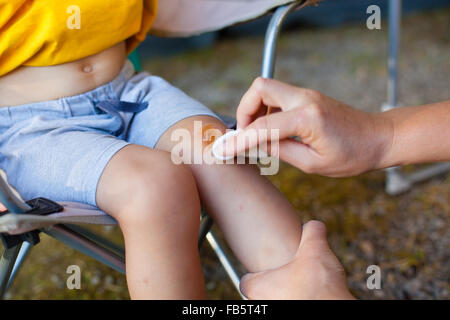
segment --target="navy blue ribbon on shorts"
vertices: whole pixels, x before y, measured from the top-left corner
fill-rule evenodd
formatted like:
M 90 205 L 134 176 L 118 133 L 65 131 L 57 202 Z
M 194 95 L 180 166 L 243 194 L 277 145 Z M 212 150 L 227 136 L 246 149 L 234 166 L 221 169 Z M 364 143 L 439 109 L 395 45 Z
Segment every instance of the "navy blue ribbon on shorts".
M 117 100 L 104 100 L 95 103 L 95 108 L 101 111 L 101 112 L 109 114 L 116 117 L 120 119 L 121 123 L 120 128 L 113 133 L 118 136 L 124 132 L 125 128 L 125 120 L 119 112 L 136 113 L 145 110 L 148 106 L 148 102 L 129 102 Z

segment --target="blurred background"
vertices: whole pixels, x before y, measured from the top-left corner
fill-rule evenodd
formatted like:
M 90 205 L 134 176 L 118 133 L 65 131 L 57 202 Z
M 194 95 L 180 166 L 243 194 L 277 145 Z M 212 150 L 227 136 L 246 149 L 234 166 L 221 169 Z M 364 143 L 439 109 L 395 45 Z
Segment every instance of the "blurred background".
M 398 196 L 388 196 L 384 190 L 385 175 L 383 171 L 369 173 L 355 178 L 331 179 L 303 173 L 288 165 L 282 165 L 279 174 L 269 178 L 296 207 L 303 221 L 318 219 L 326 223 L 331 246 L 345 267 L 350 289 L 356 297 L 366 299 L 450 299 L 450 174 L 445 174 L 414 186 L 411 190 Z M 280 39 L 275 77 L 295 85 L 316 89 L 357 108 L 377 112 L 386 100 L 387 74 L 387 21 L 383 19 L 381 30 L 368 30 L 366 26 L 366 8 L 373 4 L 379 4 L 383 18 L 388 14 L 387 1 L 343 0 L 326 0 L 317 7 L 306 8 L 289 16 Z M 265 17 L 256 21 L 195 37 L 180 39 L 165 39 L 150 37 L 139 47 L 143 69 L 166 79 L 217 112 L 233 116 L 240 98 L 260 71 L 264 33 L 269 18 Z M 399 68 L 400 105 L 407 106 L 449 100 L 450 93 L 450 0 L 405 0 L 403 4 L 403 17 Z M 7 297 L 11 299 L 128 299 L 125 277 L 42 234 L 42 241 L 31 253 Z M 238 295 L 209 246 L 206 242 L 201 250 L 201 254 L 209 299 L 239 299 Z M 82 272 L 82 290 L 68 290 L 66 286 L 66 267 L 73 264 L 80 265 Z M 381 290 L 369 290 L 366 286 L 366 268 L 373 264 L 380 266 L 382 274 Z M 122 237 L 119 228 L 96 227 L 95 230 L 122 244 Z M 408 172 L 418 170 L 418 165 L 404 168 Z

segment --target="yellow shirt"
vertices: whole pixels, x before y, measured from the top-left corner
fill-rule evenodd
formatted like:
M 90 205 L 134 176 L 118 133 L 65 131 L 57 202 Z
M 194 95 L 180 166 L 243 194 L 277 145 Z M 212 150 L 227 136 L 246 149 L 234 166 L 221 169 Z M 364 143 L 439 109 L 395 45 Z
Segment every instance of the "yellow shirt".
M 22 65 L 29 66 L 50 66 L 74 61 L 100 52 L 126 39 L 127 51 L 130 52 L 144 39 L 152 24 L 156 15 L 157 0 L 0 0 L 0 77 Z

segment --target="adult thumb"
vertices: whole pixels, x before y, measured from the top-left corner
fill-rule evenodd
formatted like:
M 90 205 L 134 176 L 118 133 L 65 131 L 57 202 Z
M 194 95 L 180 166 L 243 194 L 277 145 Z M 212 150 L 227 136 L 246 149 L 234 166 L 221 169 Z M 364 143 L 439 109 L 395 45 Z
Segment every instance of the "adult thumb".
M 320 251 L 327 250 L 325 251 L 331 250 L 328 243 L 326 235 L 326 227 L 324 223 L 316 220 L 312 220 L 303 225 L 302 234 L 300 243 L 299 248 L 296 255 L 300 254 L 301 251 L 308 247 L 313 246 L 315 247 L 313 252 L 319 253 Z

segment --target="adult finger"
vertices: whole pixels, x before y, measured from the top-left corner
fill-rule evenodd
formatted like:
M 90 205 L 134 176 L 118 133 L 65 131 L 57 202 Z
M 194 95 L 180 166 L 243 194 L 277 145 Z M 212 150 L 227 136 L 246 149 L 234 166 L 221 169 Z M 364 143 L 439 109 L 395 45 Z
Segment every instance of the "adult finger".
M 258 118 L 244 129 L 240 129 L 238 135 L 232 136 L 214 150 L 218 154 L 227 157 L 239 154 L 258 145 L 264 144 L 269 141 L 276 142 L 298 134 L 297 130 L 302 120 L 298 110 L 294 109 L 288 111 L 275 113 Z
M 253 83 L 249 89 L 242 98 L 237 110 L 237 120 L 239 128 L 244 128 L 254 121 L 255 117 L 261 109 L 267 106 L 276 107 L 284 111 L 289 110 L 304 103 L 309 97 L 308 93 L 310 90 L 297 87 L 272 79 L 266 79 L 259 76 Z

